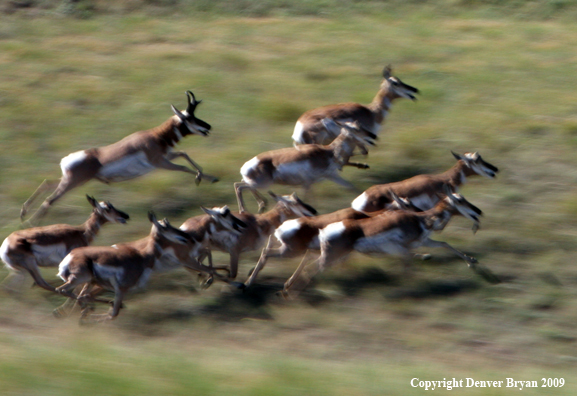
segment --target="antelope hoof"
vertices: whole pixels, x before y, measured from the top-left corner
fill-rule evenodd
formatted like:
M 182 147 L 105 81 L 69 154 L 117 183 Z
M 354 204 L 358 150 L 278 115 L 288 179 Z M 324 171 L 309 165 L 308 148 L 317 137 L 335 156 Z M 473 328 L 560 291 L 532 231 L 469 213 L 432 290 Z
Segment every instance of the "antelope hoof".
M 198 173 L 196 177 L 195 178 L 195 184 L 197 187 L 200 183 L 202 179 L 202 177 L 201 173 Z
M 361 169 L 368 169 L 371 167 L 367 164 L 359 164 L 358 168 L 359 167 Z
M 230 282 L 230 285 L 235 287 L 236 288 L 240 290 L 244 290 L 246 289 L 246 285 L 244 283 L 240 282 Z
M 24 220 L 25 214 L 26 216 L 27 210 L 23 207 L 22 206 L 20 213 L 20 218 L 22 223 Z
M 468 261 L 469 266 L 474 265 L 478 263 L 478 260 L 476 258 L 468 256 L 467 259 L 467 263 Z
M 211 276 L 205 280 L 201 285 L 201 289 L 204 290 L 208 289 L 212 284 L 214 280 L 215 279 Z
M 55 309 L 54 308 L 53 313 L 52 311 L 54 317 L 58 319 L 62 319 L 66 317 L 67 316 L 60 307 Z

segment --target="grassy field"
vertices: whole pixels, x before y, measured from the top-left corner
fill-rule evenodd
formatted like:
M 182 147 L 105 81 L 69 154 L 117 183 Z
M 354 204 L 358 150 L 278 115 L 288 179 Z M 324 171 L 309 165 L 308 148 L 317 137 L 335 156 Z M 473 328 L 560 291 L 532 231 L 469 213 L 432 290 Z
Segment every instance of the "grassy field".
M 467 221 L 457 218 L 437 237 L 478 258 L 504 281 L 491 286 L 471 272 L 463 262 L 437 250 L 432 261 L 415 263 L 414 276 L 404 279 L 398 260 L 354 255 L 346 263 L 320 276 L 313 287 L 296 301 L 283 301 L 273 292 L 299 262 L 271 260 L 256 287 L 243 293 L 216 284 L 207 291 L 198 291 L 196 279 L 181 271 L 153 277 L 146 290 L 131 294 L 118 320 L 98 326 L 78 327 L 77 317 L 58 321 L 51 312 L 63 299 L 34 288 L 17 297 L 0 295 L 0 388 L 3 395 L 75 395 L 87 390 L 99 395 L 222 395 L 409 395 L 429 392 L 410 385 L 413 377 L 425 381 L 452 379 L 539 381 L 543 378 L 565 378 L 563 388 L 523 389 L 523 394 L 573 395 L 577 389 L 577 272 L 574 266 L 577 230 L 577 94 L 575 90 L 577 34 L 572 1 L 498 2 L 483 1 L 345 2 L 336 1 L 246 2 L 123 1 L 107 7 L 105 2 L 38 2 L 38 7 L 5 10 L 0 16 L 0 203 L 0 239 L 19 228 L 19 207 L 43 180 L 60 177 L 59 160 L 71 152 L 114 142 L 130 133 L 159 125 L 171 115 L 170 103 L 183 109 L 188 88 L 203 102 L 196 114 L 214 127 L 209 138 L 189 137 L 178 146 L 222 181 L 196 187 L 190 175 L 158 171 L 134 181 L 109 185 L 91 182 L 67 195 L 52 208 L 43 223 L 82 223 L 90 212 L 84 194 L 109 200 L 132 216 L 128 226 L 107 225 L 95 243 L 102 246 L 143 237 L 150 230 L 146 215 L 150 208 L 176 225 L 201 212 L 199 206 L 236 205 L 232 183 L 240 180 L 239 166 L 262 151 L 290 146 L 294 121 L 307 109 L 345 101 L 370 102 L 377 90 L 383 65 L 391 63 L 398 78 L 422 91 L 417 102 L 397 101 L 369 158 L 370 170 L 346 169 L 342 175 L 361 189 L 418 174 L 444 171 L 455 163 L 450 151 L 478 151 L 501 170 L 496 180 L 472 179 L 461 192 L 485 213 L 480 231 L 474 236 Z M 322 213 L 349 206 L 354 194 L 326 181 L 314 187 L 314 206 Z M 519 391 L 505 387 L 452 390 L 465 395 L 508 395 Z M 239 277 L 244 277 L 259 255 L 243 255 Z M 54 269 L 42 272 L 52 284 L 58 284 Z M 217 262 L 226 262 L 226 255 L 214 254 Z M 257 206 L 247 193 L 250 210 Z

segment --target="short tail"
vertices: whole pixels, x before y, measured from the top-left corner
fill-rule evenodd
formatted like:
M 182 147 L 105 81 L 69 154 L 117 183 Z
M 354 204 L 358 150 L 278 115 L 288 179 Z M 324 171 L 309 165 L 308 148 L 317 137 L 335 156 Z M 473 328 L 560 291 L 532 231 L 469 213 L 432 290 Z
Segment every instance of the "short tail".
M 67 282 L 70 275 L 70 272 L 69 265 L 72 259 L 72 255 L 68 254 L 62 261 L 59 265 L 59 271 L 57 275 L 65 282 Z

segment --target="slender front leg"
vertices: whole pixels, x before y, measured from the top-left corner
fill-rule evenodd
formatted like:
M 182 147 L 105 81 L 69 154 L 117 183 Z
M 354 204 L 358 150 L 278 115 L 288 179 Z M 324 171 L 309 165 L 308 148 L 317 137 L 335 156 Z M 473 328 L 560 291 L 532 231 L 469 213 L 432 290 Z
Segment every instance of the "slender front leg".
M 361 169 L 368 169 L 371 167 L 367 164 L 363 163 L 352 162 L 348 162 L 343 165 L 344 166 L 350 166 L 355 167 Z
M 259 272 L 263 269 L 269 256 L 268 255 L 271 246 L 273 241 L 273 235 L 270 235 L 267 244 L 263 250 L 255 268 L 252 271 L 249 277 L 242 286 L 245 288 L 250 286 L 253 282 L 257 276 Z
M 267 201 L 265 197 L 256 190 L 257 189 L 244 182 L 238 182 L 234 184 L 234 188 L 236 193 L 239 210 L 240 213 L 245 213 L 246 211 L 244 203 L 244 200 L 242 196 L 242 191 L 245 189 L 249 189 L 253 195 L 257 202 L 259 207 L 258 211 L 260 213 L 265 209 L 267 205 Z
M 208 180 L 212 183 L 218 182 L 220 180 L 218 178 L 207 174 L 203 173 L 202 167 L 190 158 L 185 152 L 179 151 L 174 151 L 176 152 L 171 152 L 167 154 L 168 161 L 180 157 L 184 158 L 191 166 L 198 170 L 197 179 L 196 177 L 196 182 L 198 185 L 203 177 Z
M 362 191 L 360 190 L 351 183 L 344 179 L 338 174 L 333 174 L 329 175 L 331 176 L 327 176 L 328 179 L 350 190 L 352 190 L 360 194 Z
M 467 262 L 468 265 L 471 266 L 479 262 L 474 257 L 468 256 L 456 249 L 451 246 L 445 242 L 432 240 L 427 238 L 422 245 L 426 247 L 437 247 L 444 248 L 452 252 Z
M 287 290 L 289 289 L 301 273 L 304 268 L 306 264 L 306 259 L 309 252 L 309 250 L 307 250 L 301 261 L 299 265 L 295 271 L 291 276 L 285 283 L 284 289 Z
M 22 206 L 20 214 L 21 222 L 27 213 L 30 206 L 40 194 L 55 187 L 58 183 L 58 180 L 48 181 L 46 178 L 35 191 Z

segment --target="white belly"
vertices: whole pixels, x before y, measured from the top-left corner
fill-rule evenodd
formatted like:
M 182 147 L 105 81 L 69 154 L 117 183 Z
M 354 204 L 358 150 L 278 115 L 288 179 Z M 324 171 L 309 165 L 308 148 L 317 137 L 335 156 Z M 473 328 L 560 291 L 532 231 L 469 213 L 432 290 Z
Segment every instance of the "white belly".
M 364 254 L 379 253 L 395 255 L 401 255 L 405 254 L 407 250 L 404 244 L 403 232 L 399 229 L 393 229 L 373 236 L 360 238 L 354 245 L 354 249 L 359 252 Z
M 410 200 L 413 205 L 420 209 L 424 211 L 431 209 L 437 204 L 439 200 L 437 196 L 436 195 L 430 196 L 427 194 L 421 194 L 421 195 L 414 197 L 409 197 Z
M 325 176 L 325 174 L 330 173 L 331 170 L 314 168 L 309 161 L 299 161 L 279 165 L 274 174 L 274 181 L 279 184 L 292 185 L 310 185 L 318 181 Z
M 229 231 L 214 231 L 210 237 L 210 244 L 211 248 L 220 251 L 230 253 L 231 250 L 236 248 L 239 242 L 239 235 L 233 232 Z
M 113 289 L 115 288 L 115 285 L 121 284 L 123 279 L 124 273 L 124 268 L 120 267 L 113 267 L 104 265 L 94 262 L 93 270 L 97 278 L 105 285 Z
M 44 266 L 51 267 L 58 266 L 63 259 L 69 252 L 64 242 L 59 244 L 49 245 L 32 245 L 32 251 L 36 259 L 39 266 Z
M 144 152 L 137 152 L 137 153 L 124 157 L 116 161 L 103 165 L 95 177 L 100 180 L 108 182 L 114 182 L 128 180 L 146 174 L 156 168 L 149 162 Z

